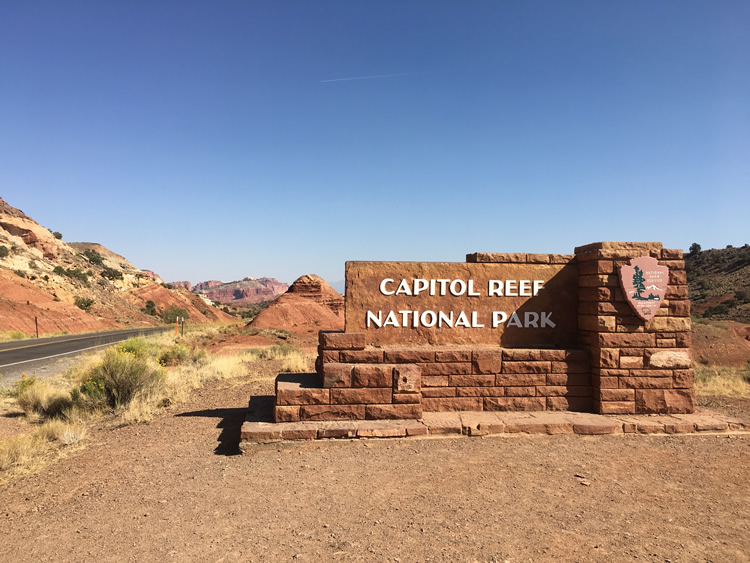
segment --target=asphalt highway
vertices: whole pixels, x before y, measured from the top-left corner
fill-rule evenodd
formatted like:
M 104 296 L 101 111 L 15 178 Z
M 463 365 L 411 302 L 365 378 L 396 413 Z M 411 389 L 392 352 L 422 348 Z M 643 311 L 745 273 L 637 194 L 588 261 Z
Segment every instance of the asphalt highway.
M 74 335 L 0 343 L 0 369 L 23 364 L 67 355 L 129 339 L 133 337 L 155 334 L 175 329 L 166 325 L 165 327 L 129 329 Z

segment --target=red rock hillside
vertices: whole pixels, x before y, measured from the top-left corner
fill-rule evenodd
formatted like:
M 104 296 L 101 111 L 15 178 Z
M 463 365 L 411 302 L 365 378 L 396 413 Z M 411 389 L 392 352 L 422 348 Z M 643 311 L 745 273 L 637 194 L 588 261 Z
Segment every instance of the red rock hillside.
M 289 287 L 286 283 L 280 282 L 273 278 L 258 278 L 248 277 L 238 281 L 226 283 L 212 281 L 200 283 L 193 287 L 192 292 L 205 294 L 212 301 L 229 305 L 246 304 L 253 304 L 272 300 L 287 291 Z
M 0 199 L 0 331 L 19 330 L 31 335 L 35 330 L 35 316 L 38 320 L 40 335 L 64 331 L 74 333 L 132 326 L 151 326 L 163 324 L 159 315 L 167 306 L 173 305 L 189 310 L 192 322 L 232 322 L 233 318 L 196 295 L 180 290 L 170 291 L 161 286 L 154 274 L 137 268 L 125 258 L 96 243 L 87 242 L 73 243 L 63 242 L 61 233 L 54 233 L 37 223 L 24 213 Z M 157 315 L 148 314 L 142 310 L 149 299 L 155 302 Z
M 280 296 L 247 325 L 254 328 L 279 329 L 285 329 L 295 333 L 316 332 L 320 330 L 344 330 L 344 299 L 326 282 L 321 278 L 315 275 L 306 275 L 297 279 L 291 286 L 286 293 Z

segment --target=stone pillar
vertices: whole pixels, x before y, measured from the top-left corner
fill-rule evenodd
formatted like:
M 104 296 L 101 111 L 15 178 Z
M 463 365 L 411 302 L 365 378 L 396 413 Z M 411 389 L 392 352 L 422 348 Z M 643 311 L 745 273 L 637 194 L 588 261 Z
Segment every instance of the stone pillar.
M 694 411 L 693 370 L 689 350 L 691 333 L 690 312 L 686 274 L 681 250 L 664 249 L 660 242 L 599 242 L 575 248 L 579 277 L 579 311 L 578 324 L 581 347 L 590 350 L 595 411 L 604 414 L 689 413 Z M 640 256 L 650 256 L 669 268 L 669 282 L 665 297 L 654 317 L 647 321 L 641 320 L 630 306 L 620 285 L 619 267 Z

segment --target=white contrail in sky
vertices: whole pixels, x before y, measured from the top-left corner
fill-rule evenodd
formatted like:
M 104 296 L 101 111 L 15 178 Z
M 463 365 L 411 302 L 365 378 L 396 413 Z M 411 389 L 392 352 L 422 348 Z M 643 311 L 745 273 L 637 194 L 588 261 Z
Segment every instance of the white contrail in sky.
M 320 80 L 319 83 L 321 83 L 347 81 L 361 80 L 391 77 L 404 76 L 412 73 L 395 73 L 393 74 L 371 75 L 365 76 L 353 77 L 339 78 Z

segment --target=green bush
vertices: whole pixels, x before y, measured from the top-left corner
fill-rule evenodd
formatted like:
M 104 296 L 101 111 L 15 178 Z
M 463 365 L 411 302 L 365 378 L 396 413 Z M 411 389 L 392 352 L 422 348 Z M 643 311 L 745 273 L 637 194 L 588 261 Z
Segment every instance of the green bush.
M 163 366 L 174 366 L 179 365 L 187 361 L 190 356 L 190 352 L 188 348 L 182 344 L 175 344 L 175 345 L 164 351 L 159 357 L 158 363 Z
M 147 300 L 144 308 L 141 309 L 141 311 L 147 314 L 154 316 L 158 315 L 157 314 L 155 303 L 151 300 Z
M 0 259 L 3 259 L 7 257 L 10 253 L 9 249 L 5 246 L 0 246 Z
M 83 252 L 83 255 L 87 258 L 89 262 L 95 265 L 103 265 L 103 258 L 96 250 L 88 249 Z
M 24 271 L 16 269 L 14 272 L 17 276 L 24 278 L 26 277 L 26 275 Z
M 101 276 L 110 280 L 123 279 L 123 273 L 119 270 L 105 266 L 102 272 L 101 271 Z
M 63 237 L 62 233 L 61 233 L 57 231 L 53 231 L 52 233 L 55 239 L 61 240 Z
M 95 299 L 77 296 L 74 301 L 76 306 L 84 311 L 89 312 L 91 307 L 95 302 Z
M 118 347 L 120 351 L 132 354 L 138 357 L 146 358 L 149 357 L 155 357 L 158 352 L 159 345 L 142 337 L 135 337 L 120 343 Z
M 135 397 L 155 389 L 163 384 L 164 378 L 164 371 L 152 365 L 148 358 L 117 348 L 110 348 L 105 351 L 103 361 L 92 370 L 89 376 L 78 389 L 77 398 L 95 402 L 99 399 L 103 399 L 110 408 L 121 408 L 130 403 Z
M 68 269 L 61 266 L 56 266 L 53 270 L 53 274 L 61 275 L 82 281 L 84 284 L 88 284 L 88 276 L 91 275 L 91 272 L 84 272 L 79 269 Z
M 166 309 L 162 314 L 162 319 L 165 323 L 170 324 L 175 323 L 178 318 L 183 318 L 188 321 L 189 315 L 185 309 L 173 305 Z

